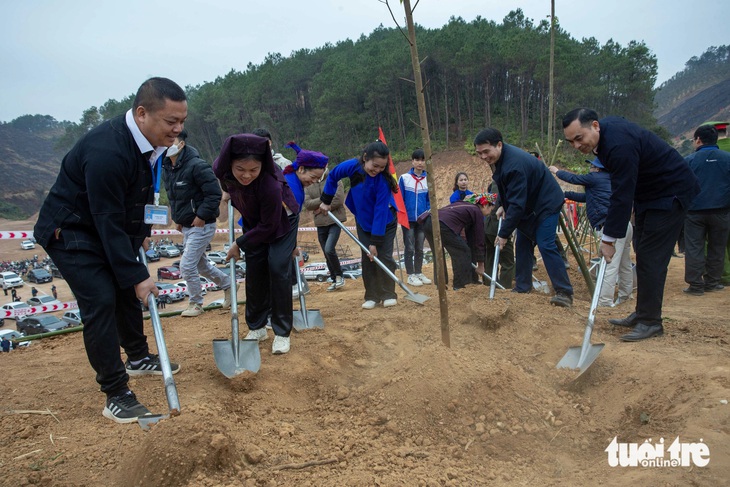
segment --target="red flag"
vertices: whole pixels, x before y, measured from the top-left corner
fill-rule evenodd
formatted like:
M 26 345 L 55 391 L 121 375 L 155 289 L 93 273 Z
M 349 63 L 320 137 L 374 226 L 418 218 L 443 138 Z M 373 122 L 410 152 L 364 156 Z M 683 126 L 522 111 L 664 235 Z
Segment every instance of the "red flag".
M 400 191 L 393 194 L 397 209 L 397 220 L 400 225 L 406 228 L 410 228 L 407 214 L 403 197 Z M 398 180 L 392 158 L 389 153 L 388 158 L 388 169 L 389 173 L 396 183 L 397 185 Z M 379 127 L 379 140 L 387 145 L 385 137 L 381 127 Z

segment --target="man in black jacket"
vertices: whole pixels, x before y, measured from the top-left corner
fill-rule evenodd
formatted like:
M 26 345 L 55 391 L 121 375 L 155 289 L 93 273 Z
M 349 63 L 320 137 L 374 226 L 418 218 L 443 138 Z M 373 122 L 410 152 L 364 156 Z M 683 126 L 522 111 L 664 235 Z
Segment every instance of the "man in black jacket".
M 145 265 L 137 259 L 140 246 L 146 245 L 151 226 L 144 221 L 145 207 L 153 202 L 155 165 L 159 157 L 180 133 L 187 115 L 186 93 L 174 82 L 165 78 L 151 78 L 143 83 L 136 94 L 132 108 L 126 114 L 104 122 L 81 138 L 63 159 L 59 175 L 42 206 L 34 231 L 35 237 L 53 260 L 76 297 L 84 322 L 83 332 L 87 355 L 101 389 L 108 396 L 102 415 L 119 423 L 132 423 L 151 412 L 137 400 L 128 386 L 129 375 L 162 374 L 159 358 L 150 352 L 144 332 L 140 299 L 146 303 L 150 293 L 158 296 L 158 291 Z M 126 364 L 120 359 L 120 345 L 127 354 Z M 179 365 L 171 364 L 172 373 L 179 371 Z
M 612 191 L 600 248 L 602 255 L 610 262 L 615 253 L 615 241 L 625 236 L 633 205 L 635 213 L 635 229 L 637 269 L 637 300 L 635 312 L 625 319 L 608 321 L 615 325 L 634 327 L 631 332 L 620 338 L 625 341 L 637 341 L 663 334 L 662 315 L 663 294 L 668 265 L 688 208 L 699 191 L 697 179 L 681 155 L 655 134 L 620 117 L 607 117 L 599 120 L 596 111 L 586 108 L 577 108 L 566 114 L 563 120 L 564 135 L 567 142 L 582 153 L 596 155 L 610 175 Z
M 183 130 L 177 137 L 173 146 L 169 148 L 162 165 L 165 185 L 172 212 L 172 219 L 177 225 L 177 229 L 183 233 L 184 250 L 180 262 L 180 273 L 187 283 L 187 290 L 190 300 L 188 308 L 180 314 L 184 317 L 195 317 L 203 313 L 203 298 L 200 280 L 200 273 L 209 278 L 226 292 L 232 286 L 230 276 L 213 266 L 205 254 L 206 248 L 215 235 L 216 225 L 222 193 L 220 186 L 211 166 L 201 158 L 195 148 L 186 144 L 187 131 Z M 225 292 L 224 310 L 231 307 L 230 294 Z
M 563 192 L 542 161 L 521 149 L 503 142 L 502 135 L 497 129 L 487 128 L 478 133 L 474 141 L 477 155 L 490 166 L 499 191 L 497 217 L 504 219 L 495 244 L 504 247 L 513 231 L 517 230 L 515 241 L 516 273 L 514 292 L 527 293 L 532 289 L 532 268 L 535 244 L 537 245 L 556 294 L 550 301 L 554 306 L 571 307 L 573 300 L 573 290 L 562 258 L 555 242 L 559 213 L 564 201 Z
M 714 125 L 701 125 L 694 133 L 695 152 L 685 159 L 698 178 L 702 191 L 695 199 L 690 207 L 684 224 L 685 248 L 685 281 L 690 285 L 683 292 L 693 295 L 702 295 L 706 292 L 722 290 L 725 286 L 720 283 L 724 265 L 725 249 L 730 231 L 730 153 L 720 150 L 717 145 L 718 133 Z

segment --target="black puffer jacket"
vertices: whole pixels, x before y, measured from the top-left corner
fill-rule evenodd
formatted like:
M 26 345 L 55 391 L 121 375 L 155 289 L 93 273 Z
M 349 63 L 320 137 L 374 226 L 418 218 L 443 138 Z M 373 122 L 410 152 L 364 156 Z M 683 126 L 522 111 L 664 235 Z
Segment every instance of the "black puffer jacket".
M 171 208 L 171 215 L 174 222 L 185 227 L 191 227 L 196 216 L 208 223 L 214 223 L 219 214 L 219 205 L 222 195 L 221 189 L 211 166 L 199 156 L 198 151 L 193 147 L 186 144 L 178 157 L 175 166 L 167 156 L 163 162 L 163 178 Z

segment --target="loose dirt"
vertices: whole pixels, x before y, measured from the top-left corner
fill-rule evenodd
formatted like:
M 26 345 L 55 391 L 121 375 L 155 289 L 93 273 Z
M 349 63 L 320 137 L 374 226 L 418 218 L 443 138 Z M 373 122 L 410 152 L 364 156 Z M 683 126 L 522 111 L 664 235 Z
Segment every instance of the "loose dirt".
M 554 308 L 544 294 L 517 295 L 503 291 L 490 301 L 485 285 L 447 292 L 449 347 L 444 345 L 437 289 L 433 284 L 416 289 L 432 298 L 423 307 L 404 299 L 401 290 L 396 308 L 362 310 L 362 280 L 348 280 L 345 288 L 328 294 L 325 283 L 312 282 L 306 306 L 321 310 L 326 328 L 293 334 L 290 354 L 271 356 L 271 339 L 261 344 L 261 372 L 228 380 L 217 370 L 212 353 L 212 339 L 230 337 L 230 314 L 212 310 L 197 318 L 163 318 L 170 357 L 183 367 L 175 377 L 183 413 L 144 432 L 137 425 L 118 425 L 100 416 L 103 403 L 79 333 L 36 341 L 29 347 L 0 356 L 0 485 L 89 486 L 391 486 L 534 485 L 559 486 L 612 485 L 710 486 L 729 485 L 730 473 L 730 354 L 728 320 L 730 290 L 695 297 L 683 294 L 684 260 L 672 259 L 666 285 L 664 309 L 665 336 L 633 344 L 618 341 L 625 329 L 615 329 L 605 320 L 630 314 L 635 301 L 598 311 L 592 343 L 607 344 L 593 365 L 577 381 L 575 372 L 554 368 L 569 346 L 580 345 L 591 301 L 574 259 L 569 274 L 577 290 L 573 309 Z M 618 442 L 666 441 L 705 442 L 711 462 L 705 467 L 609 467 L 605 450 L 616 436 Z M 166 412 L 167 404 L 161 377 L 142 377 L 129 381 L 140 400 L 155 412 Z M 463 165 L 475 163 L 461 151 L 440 158 L 449 189 L 456 171 L 449 156 Z M 20 251 L 18 241 L 0 242 L 3 261 L 26 257 L 35 251 Z M 72 298 L 63 280 L 55 279 L 62 301 Z M 20 229 L 21 222 L 2 222 L 1 229 Z M 222 297 L 221 291 L 207 294 L 206 302 Z M 214 241 L 214 250 L 223 247 L 223 235 Z M 146 321 L 146 330 L 154 349 L 151 326 Z M 304 234 L 299 239 L 314 241 L 314 234 Z M 541 265 L 536 277 L 547 280 Z M 354 247 L 343 234 L 341 243 Z M 20 295 L 31 295 L 27 284 Z M 323 260 L 315 252 L 309 261 Z

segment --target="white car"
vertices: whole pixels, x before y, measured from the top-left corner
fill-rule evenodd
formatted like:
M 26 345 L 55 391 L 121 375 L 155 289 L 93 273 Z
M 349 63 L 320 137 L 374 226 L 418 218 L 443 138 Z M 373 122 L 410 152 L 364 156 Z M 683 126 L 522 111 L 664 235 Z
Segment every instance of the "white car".
M 61 319 L 67 323 L 71 326 L 75 326 L 84 325 L 80 313 L 80 312 L 77 308 L 76 310 L 72 310 L 66 311 L 63 315 Z
M 200 276 L 201 287 L 202 295 L 206 295 L 209 288 L 204 287 L 208 282 L 212 282 L 206 278 L 202 276 Z M 187 297 L 189 297 L 189 294 L 187 290 L 187 283 L 185 279 L 174 284 L 174 286 L 183 288 L 185 289 L 184 294 Z
M 325 282 L 329 276 L 329 273 L 326 262 L 321 262 L 319 263 L 312 263 L 305 266 L 301 268 L 304 277 L 308 280 L 315 280 L 319 282 Z
M 24 282 L 16 273 L 7 271 L 5 272 L 0 272 L 0 284 L 3 289 L 9 289 L 15 287 L 22 287 L 24 284 Z
M 33 313 L 27 311 L 30 307 L 27 303 L 20 301 L 3 304 L 1 308 L 5 311 L 13 311 L 17 312 L 19 311 L 22 313 L 19 315 L 15 315 L 3 318 L 13 319 L 17 321 L 22 321 L 29 316 L 33 315 Z
M 174 245 L 161 245 L 157 250 L 161 257 L 176 257 L 180 256 L 180 250 Z
M 62 305 L 62 302 L 52 296 L 46 295 L 38 295 L 27 300 L 26 303 L 31 307 L 51 306 L 58 305 Z
M 20 245 L 22 250 L 30 250 L 35 248 L 35 244 L 33 241 L 29 240 L 23 240 Z
M 23 334 L 15 330 L 7 329 L 0 329 L 0 339 L 4 337 L 11 341 L 19 339 L 25 336 Z M 19 347 L 27 347 L 32 343 L 29 341 L 21 341 L 14 345 L 11 342 L 11 349 Z
M 227 253 L 225 252 L 218 251 L 208 252 L 207 257 L 208 259 L 216 264 L 224 264 L 226 263 L 226 259 Z

